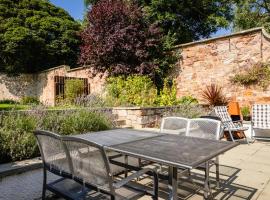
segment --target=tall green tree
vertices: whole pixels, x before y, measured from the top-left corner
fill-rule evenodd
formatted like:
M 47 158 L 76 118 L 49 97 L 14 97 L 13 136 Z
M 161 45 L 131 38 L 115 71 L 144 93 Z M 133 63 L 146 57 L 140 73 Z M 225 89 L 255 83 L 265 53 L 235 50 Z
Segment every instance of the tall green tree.
M 143 6 L 146 13 L 150 21 L 154 21 L 158 23 L 166 35 L 167 39 L 175 44 L 183 43 L 201 39 L 209 37 L 213 33 L 214 33 L 220 28 L 228 27 L 229 23 L 233 16 L 232 9 L 232 1 L 228 0 L 164 0 L 137 0 L 139 4 Z
M 137 2 L 141 6 L 142 6 L 146 14 L 147 18 L 152 23 L 158 23 L 162 29 L 165 34 L 165 40 L 168 45 L 172 45 L 191 41 L 209 37 L 213 33 L 214 33 L 220 28 L 228 27 L 230 22 L 233 17 L 233 0 L 125 0 L 128 1 L 133 1 Z M 86 5 L 94 4 L 99 0 L 85 0 Z
M 235 12 L 235 17 L 233 25 L 234 25 L 234 30 L 236 31 L 243 30 L 256 27 L 260 27 L 263 26 L 269 33 L 270 31 L 270 1 L 268 0 L 244 0 L 237 2 Z
M 35 72 L 62 64 L 74 65 L 77 61 L 79 52 L 80 39 L 78 32 L 80 29 L 80 24 L 73 19 L 66 11 L 53 5 L 47 0 L 0 0 L 0 71 L 4 71 L 10 73 L 19 73 L 23 72 L 30 73 Z

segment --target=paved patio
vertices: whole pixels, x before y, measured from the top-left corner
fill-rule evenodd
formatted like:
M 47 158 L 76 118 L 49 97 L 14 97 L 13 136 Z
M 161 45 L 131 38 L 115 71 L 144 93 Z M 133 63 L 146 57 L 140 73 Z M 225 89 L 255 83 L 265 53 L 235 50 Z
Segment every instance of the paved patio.
M 222 181 L 221 189 L 217 191 L 213 190 L 214 199 L 245 199 L 270 200 L 270 142 L 262 142 L 257 141 L 251 145 L 242 144 L 226 153 L 220 157 L 221 169 L 220 168 Z M 39 169 L 17 175 L 4 178 L 0 181 L 0 200 L 28 200 L 41 199 L 42 175 L 42 171 Z M 190 182 L 183 179 L 181 182 L 179 190 L 179 198 L 195 200 L 203 199 L 202 195 L 202 191 L 199 186 L 202 184 L 203 177 L 201 173 L 195 170 L 192 175 L 196 184 Z M 160 195 L 162 199 L 167 197 L 166 191 L 167 191 L 165 184 L 160 183 L 161 190 Z M 214 178 L 216 174 L 213 173 L 210 175 Z M 56 177 L 52 175 L 49 179 L 53 179 Z M 143 182 L 148 182 L 148 180 L 144 178 Z M 149 197 L 144 197 L 143 199 L 152 199 Z M 56 199 L 55 196 L 49 199 Z M 214 187 L 214 181 L 212 181 Z

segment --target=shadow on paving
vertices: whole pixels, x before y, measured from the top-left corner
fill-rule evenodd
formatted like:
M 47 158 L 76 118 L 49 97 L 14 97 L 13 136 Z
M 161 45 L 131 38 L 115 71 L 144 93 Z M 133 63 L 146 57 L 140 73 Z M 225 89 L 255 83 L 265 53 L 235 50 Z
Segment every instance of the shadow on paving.
M 220 167 L 220 189 L 216 190 L 215 173 L 215 169 L 216 168 L 212 167 L 211 172 L 211 186 L 214 199 L 224 200 L 235 199 L 245 199 L 249 200 L 253 197 L 257 190 L 257 189 L 242 185 L 233 183 L 238 176 L 237 175 L 241 170 L 238 168 L 222 165 Z M 179 198 L 184 200 L 187 199 L 193 200 L 203 199 L 203 195 L 204 175 L 203 171 L 196 170 L 192 170 L 191 179 L 186 177 L 181 177 L 179 180 L 179 186 L 178 190 Z M 33 194 L 28 194 L 23 197 L 17 193 L 17 196 L 15 193 L 8 195 L 11 191 L 5 190 L 6 194 L 6 197 L 15 197 L 16 195 L 16 200 L 26 200 L 24 199 L 33 200 L 41 200 L 42 174 L 42 170 L 36 170 L 32 176 L 28 174 L 33 174 L 33 172 L 28 173 L 27 178 L 23 177 L 19 178 L 22 174 L 15 177 L 10 180 L 8 186 L 16 181 L 18 186 L 20 186 L 22 190 L 24 185 L 26 190 L 28 186 L 22 181 L 30 182 L 28 181 L 33 181 L 32 185 L 33 187 Z M 160 181 L 159 187 L 160 189 L 159 197 L 162 199 L 168 199 L 168 186 L 167 181 Z M 99 200 L 108 199 L 108 197 L 99 193 L 95 192 L 90 192 L 87 199 L 92 199 Z M 140 180 L 141 183 L 151 187 L 152 185 L 152 180 L 147 177 Z M 47 199 L 51 200 L 61 199 L 47 191 Z M 1 196 L 4 193 L 0 193 L 0 200 L 10 200 L 10 198 L 5 198 L 5 195 Z M 148 199 L 152 199 L 149 197 L 143 198 L 139 200 Z M 50 178 L 52 180 L 57 177 L 54 176 Z M 134 199 L 138 199 L 140 198 L 132 198 Z M 32 198 L 30 199 L 30 195 Z

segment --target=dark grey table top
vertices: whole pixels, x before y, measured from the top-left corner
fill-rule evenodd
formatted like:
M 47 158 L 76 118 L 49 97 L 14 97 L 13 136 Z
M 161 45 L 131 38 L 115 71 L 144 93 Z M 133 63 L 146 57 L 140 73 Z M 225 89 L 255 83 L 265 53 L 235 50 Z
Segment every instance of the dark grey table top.
M 238 143 L 232 142 L 212 140 L 183 136 L 175 135 L 166 135 L 161 135 L 156 137 L 148 138 L 141 140 L 115 145 L 106 148 L 112 150 L 132 156 L 156 162 L 165 164 L 170 166 L 179 167 L 190 168 L 190 169 L 198 167 L 201 164 L 221 154 L 238 145 Z
M 103 146 L 110 146 L 138 140 L 154 137 L 156 137 L 164 134 L 160 134 L 155 132 L 144 131 L 140 131 L 131 129 L 115 129 L 111 130 L 97 132 L 82 134 L 73 136 L 79 138 L 80 138 L 94 142 Z

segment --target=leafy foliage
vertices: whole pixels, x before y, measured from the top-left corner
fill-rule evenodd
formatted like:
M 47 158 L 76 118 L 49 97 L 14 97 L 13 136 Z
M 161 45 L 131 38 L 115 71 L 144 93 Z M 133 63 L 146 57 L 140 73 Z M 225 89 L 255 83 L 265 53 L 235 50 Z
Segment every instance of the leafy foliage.
M 53 5 L 46 0 L 0 0 L 0 69 L 0 70 L 10 73 L 16 74 L 22 72 L 36 72 L 48 68 L 62 64 L 74 65 L 77 61 L 77 57 L 79 52 L 80 39 L 77 33 L 80 28 L 80 24 L 75 21 L 66 11 Z
M 47 130 L 66 135 L 83 133 L 91 131 L 107 130 L 111 128 L 112 124 L 111 120 L 102 113 L 96 112 L 92 112 L 88 110 L 82 110 L 68 111 L 48 111 L 22 112 L 17 112 L 15 111 L 3 114 L 0 117 L 0 151 L 0 163 L 6 162 L 12 160 L 20 160 L 33 157 L 38 156 L 39 152 L 37 148 L 36 141 L 33 135 L 33 131 L 36 129 L 42 129 Z
M 15 100 L 11 99 L 2 99 L 1 101 L 0 99 L 0 104 L 19 104 L 19 102 Z
M 158 101 L 157 104 L 161 106 L 169 106 L 176 105 L 178 104 L 178 100 L 176 94 L 177 96 L 177 90 L 175 81 L 174 80 L 171 87 L 169 84 L 168 79 L 165 79 L 163 89 L 161 90 L 157 101 Z
M 36 127 L 36 119 L 32 116 L 22 115 L 18 113 L 10 113 L 2 119 L 0 134 L 3 140 L 3 147 L 5 154 L 8 154 L 4 157 L 10 157 L 11 159 L 20 160 L 24 158 L 29 158 L 34 156 L 37 155 L 36 141 L 32 133 L 32 132 Z
M 69 79 L 65 80 L 65 98 L 68 102 L 72 102 L 71 103 L 75 101 L 75 99 L 83 94 L 84 86 L 84 81 L 79 79 Z
M 235 10 L 234 28 L 236 31 L 243 30 L 256 27 L 265 27 L 268 32 L 270 32 L 270 4 L 269 0 L 243 0 L 241 1 L 237 1 L 237 6 Z
M 188 105 L 192 105 L 197 104 L 199 103 L 197 99 L 191 96 L 184 96 L 180 98 L 179 101 L 180 104 Z
M 161 42 L 162 35 L 158 27 L 154 24 L 150 24 L 143 18 L 143 14 L 141 10 L 137 5 L 130 2 L 125 2 L 121 0 L 116 0 L 112 1 L 108 0 L 103 0 L 95 4 L 89 12 L 88 15 L 88 20 L 89 24 L 81 34 L 83 42 L 81 49 L 80 63 L 92 65 L 96 72 L 106 72 L 111 75 L 147 74 L 156 79 L 153 80 L 159 80 L 161 76 L 164 77 L 169 68 L 174 64 L 175 60 L 171 55 L 163 51 L 162 40 Z
M 206 101 L 209 106 L 213 106 L 226 105 L 228 102 L 228 100 L 224 95 L 222 91 L 222 88 L 215 84 L 213 84 L 206 86 L 206 87 L 202 92 L 202 98 Z
M 156 87 L 151 79 L 147 76 L 142 76 L 134 75 L 126 78 L 122 76 L 123 77 L 112 77 L 107 79 L 107 83 L 106 88 L 107 91 L 106 105 L 115 106 L 173 106 L 183 104 L 187 105 L 194 104 L 198 103 L 197 99 L 190 96 L 183 97 L 180 99 L 177 98 L 177 93 L 176 82 L 165 79 L 163 88 L 158 92 Z
M 40 104 L 40 102 L 38 98 L 39 97 L 31 96 L 24 96 L 23 98 L 22 96 L 21 103 L 21 104 L 26 105 L 36 105 Z
M 211 0 L 187 0 L 183 1 L 171 0 L 138 0 L 139 4 L 143 6 L 146 13 L 150 21 L 158 23 L 162 28 L 166 36 L 169 43 L 174 42 L 172 43 L 177 44 L 187 42 L 200 39 L 200 38 L 209 37 L 211 33 L 215 32 L 221 27 L 227 27 L 229 23 L 233 16 L 232 13 L 232 5 L 233 1 L 229 0 L 227 1 L 223 0 L 219 1 Z
M 126 78 L 124 77 L 112 77 L 107 80 L 107 86 L 106 86 L 108 94 L 107 101 L 113 102 L 114 107 L 115 106 L 123 105 L 127 106 L 130 105 L 141 106 L 154 105 L 155 102 L 157 97 L 157 91 L 155 86 L 149 77 L 145 76 L 143 76 L 133 75 Z
M 245 106 L 241 108 L 241 113 L 243 117 L 247 117 L 250 116 L 250 110 L 249 106 Z
M 232 81 L 235 83 L 238 83 L 242 85 L 249 86 L 247 85 L 257 84 L 263 88 L 263 89 L 267 89 L 268 85 L 269 87 L 270 79 L 270 68 L 269 63 L 257 63 L 250 68 L 244 72 L 239 73 L 232 77 Z
M 183 104 L 172 108 L 163 115 L 166 116 L 175 116 L 189 118 L 197 118 L 201 116 L 206 115 L 208 112 L 209 111 L 205 108 L 199 105 Z
M 228 27 L 229 23 L 233 18 L 233 4 L 236 2 L 232 0 L 211 1 L 213 0 L 187 0 L 183 1 L 171 0 L 135 0 L 136 4 L 137 3 L 144 8 L 143 9 L 147 16 L 148 20 L 153 23 L 157 23 L 162 29 L 165 34 L 164 43 L 171 47 L 176 44 L 193 41 L 205 37 L 209 37 L 211 33 L 215 32 L 221 27 Z M 92 4 L 93 5 L 100 1 L 96 0 L 84 0 L 86 5 Z

